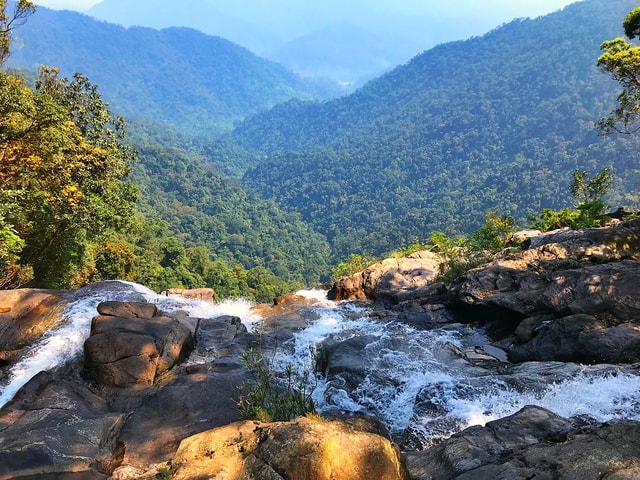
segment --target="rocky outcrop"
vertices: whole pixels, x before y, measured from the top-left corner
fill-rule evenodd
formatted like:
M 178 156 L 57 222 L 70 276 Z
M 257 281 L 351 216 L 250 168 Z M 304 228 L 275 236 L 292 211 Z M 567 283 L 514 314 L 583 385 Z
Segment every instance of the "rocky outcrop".
M 450 304 L 470 317 L 483 318 L 496 325 L 503 335 L 515 332 L 515 344 L 510 358 L 515 361 L 534 360 L 553 360 L 587 362 L 640 362 L 640 296 L 637 292 L 640 274 L 640 218 L 607 227 L 577 231 L 565 230 L 531 238 L 531 247 L 523 252 L 503 258 L 469 272 L 449 290 Z
M 145 303 L 123 302 L 110 302 L 106 305 L 100 305 L 97 310 L 103 314 L 92 318 L 91 335 L 84 344 L 85 364 L 90 375 L 100 386 L 124 388 L 142 388 L 151 386 L 157 377 L 165 372 L 188 355 L 193 347 L 193 335 L 191 329 L 177 318 L 158 316 L 155 306 Z
M 13 364 L 22 353 L 22 349 L 36 341 L 50 328 L 56 323 L 64 307 L 69 299 L 65 292 L 58 292 L 47 290 L 25 289 L 0 291 L 0 364 Z
M 388 299 L 396 302 L 406 298 L 409 294 L 419 289 L 429 287 L 432 280 L 438 272 L 441 259 L 435 254 L 429 251 L 421 251 L 402 258 L 389 258 L 375 264 L 363 271 L 349 277 L 345 277 L 335 282 L 328 294 L 328 298 L 333 300 L 372 299 Z
M 423 452 L 413 452 L 406 455 L 407 466 L 412 480 L 504 480 L 532 478 L 543 480 L 606 479 L 636 479 L 640 473 L 640 423 L 631 421 L 600 425 L 580 425 L 556 415 L 540 407 L 528 406 L 513 415 L 489 423 L 484 427 L 471 427 Z
M 400 457 L 399 450 L 387 439 L 380 435 L 376 424 L 362 419 L 340 420 L 318 420 L 302 417 L 290 422 L 278 423 L 240 422 L 217 429 L 204 432 L 183 440 L 171 464 L 174 470 L 173 479 L 215 478 L 219 480 L 371 480 L 403 480 L 408 478 Z
M 238 387 L 250 378 L 240 357 L 252 344 L 254 339 L 236 317 L 224 316 L 211 319 L 199 319 L 197 333 L 197 354 L 206 356 L 207 362 L 192 364 L 172 372 L 171 377 L 163 379 L 162 385 L 145 394 L 132 408 L 127 405 L 132 400 L 128 396 L 112 399 L 112 404 L 122 410 L 133 409 L 118 439 L 124 447 L 124 464 L 129 468 L 137 469 L 169 460 L 174 454 L 181 440 L 201 431 L 235 422 L 242 418 L 235 402 L 238 396 Z M 153 432 L 153 441 L 149 442 L 149 432 Z

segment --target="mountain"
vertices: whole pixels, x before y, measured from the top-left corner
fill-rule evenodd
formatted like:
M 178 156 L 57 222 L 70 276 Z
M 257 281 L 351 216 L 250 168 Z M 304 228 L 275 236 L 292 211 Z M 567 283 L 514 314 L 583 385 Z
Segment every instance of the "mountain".
M 256 56 L 244 48 L 218 37 L 209 36 L 195 30 L 186 28 L 171 28 L 160 31 L 148 28 L 135 27 L 127 28 L 99 21 L 71 11 L 55 11 L 41 7 L 18 32 L 19 42 L 15 41 L 8 67 L 34 69 L 40 64 L 57 66 L 66 77 L 80 71 L 99 87 L 103 96 L 119 114 L 132 118 L 149 118 L 183 132 L 212 136 L 231 129 L 234 123 L 283 101 L 293 98 L 313 99 L 325 95 L 320 87 L 301 78 L 280 65 Z
M 97 18 L 127 26 L 140 25 L 158 28 L 173 26 L 186 26 L 228 39 L 246 47 L 258 54 L 279 62 L 300 73 L 313 76 L 328 76 L 335 81 L 348 82 L 370 79 L 389 68 L 405 62 L 417 54 L 439 43 L 466 38 L 484 33 L 498 25 L 517 16 L 536 15 L 558 4 L 559 0 L 539 0 L 535 2 L 495 0 L 484 0 L 480 6 L 475 0 L 459 0 L 452 2 L 429 0 L 379 0 L 375 2 L 363 2 L 359 0 L 325 0 L 321 2 L 307 2 L 283 0 L 184 0 L 177 5 L 173 0 L 104 0 L 89 9 L 87 13 Z M 344 31 L 345 24 L 354 27 L 350 32 Z
M 638 137 L 598 137 L 594 123 L 613 108 L 619 87 L 595 66 L 601 41 L 622 35 L 621 20 L 638 3 L 632 0 L 586 0 L 544 17 L 513 21 L 481 37 L 440 45 L 368 84 L 349 96 L 322 103 L 291 101 L 244 122 L 233 133 L 233 141 L 261 155 L 264 160 L 246 173 L 244 182 L 280 204 L 296 209 L 329 239 L 338 256 L 354 252 L 378 254 L 439 229 L 452 233 L 468 232 L 480 226 L 483 213 L 494 209 L 516 217 L 521 224 L 545 207 L 560 208 L 571 203 L 567 185 L 574 168 L 594 172 L 611 164 L 617 177 L 610 204 L 639 202 L 634 193 L 640 186 L 640 171 L 637 166 Z

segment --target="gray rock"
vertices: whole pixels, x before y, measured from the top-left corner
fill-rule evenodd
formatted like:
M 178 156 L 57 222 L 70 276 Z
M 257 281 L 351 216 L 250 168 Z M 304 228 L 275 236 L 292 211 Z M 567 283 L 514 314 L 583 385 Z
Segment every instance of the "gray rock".
M 585 429 L 577 427 L 570 421 L 562 418 L 542 408 L 529 406 L 508 417 L 488 423 L 485 427 L 472 427 L 423 452 L 410 452 L 404 457 L 412 480 L 489 480 L 534 479 L 563 480 L 608 478 L 632 478 L 637 471 L 640 459 L 640 423 L 631 421 L 600 425 Z
M 104 400 L 91 393 L 87 388 L 72 382 L 58 380 L 46 373 L 41 373 L 33 379 L 19 392 L 14 400 L 0 411 L 0 479 L 6 479 L 36 475 L 41 478 L 105 478 L 121 461 L 121 453 L 115 440 L 125 420 L 125 415 L 110 412 Z

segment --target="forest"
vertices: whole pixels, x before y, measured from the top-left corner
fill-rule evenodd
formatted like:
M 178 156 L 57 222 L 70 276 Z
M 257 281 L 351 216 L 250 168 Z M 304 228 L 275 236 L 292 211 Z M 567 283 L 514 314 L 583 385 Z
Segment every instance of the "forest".
M 591 226 L 608 205 L 638 210 L 638 136 L 613 133 L 620 118 L 605 121 L 611 110 L 628 124 L 633 117 L 619 95 L 621 79 L 607 74 L 616 68 L 599 59 L 603 42 L 622 35 L 621 20 L 636 3 L 630 0 L 585 0 L 545 17 L 513 21 L 477 38 L 439 45 L 344 97 L 327 99 L 336 94 L 230 43 L 186 29 L 124 29 L 70 12 L 37 11 L 31 2 L 21 0 L 13 12 L 5 4 L 0 87 L 0 288 L 32 287 L 73 288 L 104 279 L 130 279 L 154 289 L 213 287 L 219 298 L 241 296 L 263 302 L 298 288 L 328 281 L 333 267 L 351 259 L 372 259 L 417 245 L 435 245 L 432 239 L 476 238 L 493 225 L 527 226 L 577 221 L 565 208 L 585 206 L 568 188 L 580 173 L 584 182 L 604 172 L 612 176 L 597 215 L 588 217 Z M 48 62 L 57 66 L 34 69 L 36 62 Z M 623 44 L 616 43 L 604 52 L 612 55 Z M 167 58 L 180 60 L 169 68 Z M 16 47 L 15 27 L 21 34 Z

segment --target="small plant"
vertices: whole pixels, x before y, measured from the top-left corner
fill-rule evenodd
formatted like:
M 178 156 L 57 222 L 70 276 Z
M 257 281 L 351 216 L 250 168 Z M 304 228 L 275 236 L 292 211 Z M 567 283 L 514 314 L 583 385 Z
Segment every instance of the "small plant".
M 285 421 L 315 412 L 315 407 L 311 397 L 315 386 L 311 384 L 311 374 L 306 371 L 300 373 L 296 371 L 290 363 L 286 365 L 284 372 L 275 372 L 263 356 L 260 348 L 251 348 L 241 356 L 243 363 L 252 376 L 252 380 L 244 382 L 239 388 L 240 395 L 236 403 L 244 419 L 254 419 L 265 422 Z
M 173 471 L 169 465 L 164 465 L 157 467 L 156 479 L 157 478 L 163 480 L 169 480 L 174 477 L 173 476 Z
M 443 259 L 436 280 L 449 283 L 460 277 L 469 270 L 487 262 L 491 260 L 495 254 L 501 251 L 506 247 L 515 227 L 513 218 L 506 216 L 501 216 L 498 210 L 487 212 L 485 224 L 467 237 L 461 237 L 457 239 L 452 239 L 442 232 L 437 232 L 431 235 L 430 241 L 434 252 L 439 254 Z
M 364 255 L 355 254 L 351 254 L 347 261 L 341 262 L 332 269 L 332 278 L 336 280 L 342 277 L 349 276 L 364 270 L 368 267 L 376 262 L 375 258 L 368 257 Z

